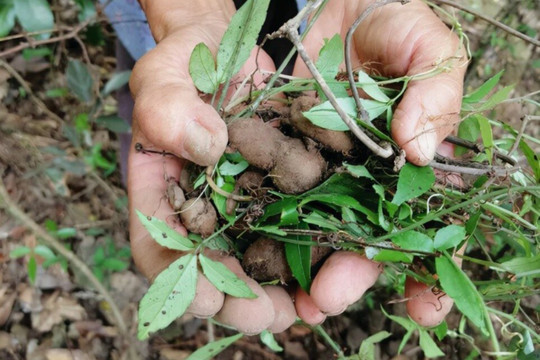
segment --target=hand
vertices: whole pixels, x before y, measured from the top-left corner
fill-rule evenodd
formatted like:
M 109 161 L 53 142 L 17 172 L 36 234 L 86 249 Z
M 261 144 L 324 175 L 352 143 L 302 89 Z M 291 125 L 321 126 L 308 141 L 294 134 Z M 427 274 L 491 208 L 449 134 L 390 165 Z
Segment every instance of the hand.
M 128 165 L 128 190 L 130 210 L 130 233 L 133 257 L 138 268 L 150 280 L 182 254 L 162 247 L 151 238 L 135 215 L 135 210 L 167 221 L 169 225 L 181 233 L 187 233 L 164 198 L 166 190 L 166 178 L 179 178 L 181 169 L 186 159 L 201 165 L 215 164 L 222 154 L 227 143 L 227 130 L 224 122 L 213 108 L 202 100 L 192 82 L 188 71 L 190 55 L 196 44 L 203 41 L 215 54 L 222 36 L 235 9 L 232 1 L 198 1 L 192 2 L 165 0 L 141 1 L 158 46 L 137 62 L 132 74 L 130 85 L 135 101 L 133 121 L 133 140 Z M 250 286 L 259 297 L 253 301 L 225 296 L 199 273 L 196 297 L 187 311 L 198 317 L 210 317 L 216 314 L 216 319 L 247 334 L 258 333 L 265 329 L 277 332 L 283 331 L 295 321 L 296 313 L 289 295 L 280 287 L 263 287 L 247 277 L 236 259 L 213 253 L 207 255 L 224 263 Z M 179 158 L 135 152 L 135 143 L 140 143 L 149 149 L 162 150 L 176 154 Z M 267 70 L 275 70 L 273 63 L 265 53 L 259 53 L 258 65 Z M 256 67 L 254 55 L 242 70 L 247 75 Z
M 411 82 L 394 114 L 392 122 L 392 137 L 406 152 L 408 160 L 418 165 L 426 165 L 432 160 L 438 146 L 459 121 L 465 67 L 463 51 L 458 50 L 459 40 L 423 2 L 414 0 L 405 6 L 398 3 L 387 5 L 375 11 L 360 24 L 353 37 L 351 56 L 353 68 L 358 68 L 362 65 L 368 69 L 389 77 L 396 77 L 426 72 L 445 60 L 459 57 L 453 63 L 453 69 L 427 79 Z M 295 305 L 299 316 L 305 321 L 312 324 L 323 322 L 326 314 L 334 315 L 343 312 L 347 306 L 357 301 L 375 281 L 381 270 L 376 264 L 352 253 L 337 252 L 324 264 L 314 280 L 310 290 L 310 297 L 300 289 L 297 293 Z M 351 25 L 372 1 L 331 0 L 305 39 L 304 44 L 311 59 L 315 60 L 325 38 L 330 38 L 338 32 L 344 38 Z M 454 303 L 447 295 L 435 294 L 426 285 L 409 278 L 406 282 L 405 296 L 409 299 L 407 307 L 410 316 L 421 325 L 434 326 L 441 322 Z M 310 78 L 310 72 L 300 58 L 296 63 L 293 75 Z

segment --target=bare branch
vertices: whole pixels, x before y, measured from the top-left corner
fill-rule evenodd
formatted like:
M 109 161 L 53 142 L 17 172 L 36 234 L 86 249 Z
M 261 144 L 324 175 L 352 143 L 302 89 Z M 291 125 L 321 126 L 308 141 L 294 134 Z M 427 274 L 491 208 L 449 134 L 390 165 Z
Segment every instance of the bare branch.
M 456 2 L 449 0 L 431 0 L 437 3 L 448 5 L 471 14 L 499 28 L 506 32 L 527 42 L 532 44 L 537 47 L 540 47 L 540 41 L 530 37 L 502 23 L 467 7 Z
M 387 4 L 399 2 L 403 5 L 411 1 L 409 0 L 377 0 L 367 7 L 354 22 L 346 34 L 345 43 L 345 63 L 351 90 L 356 104 L 357 112 L 357 116 L 363 121 L 367 123 L 368 121 L 368 114 L 361 104 L 360 99 L 354 78 L 354 75 L 350 58 L 350 52 L 352 36 L 357 28 L 374 10 Z
M 457 160 L 447 158 L 439 155 L 435 155 L 435 160 L 431 161 L 429 165 L 433 168 L 449 172 L 457 173 L 480 176 L 481 175 L 506 176 L 522 169 L 518 166 L 509 167 L 495 166 L 490 166 L 478 163 L 464 162 Z
M 456 145 L 461 146 L 466 148 L 472 150 L 477 153 L 480 153 L 484 151 L 484 145 L 476 143 L 454 136 L 450 135 L 443 140 Z M 503 154 L 498 151 L 494 150 L 494 155 L 501 160 L 513 166 L 517 164 L 516 160 L 510 157 L 510 153 L 507 155 Z

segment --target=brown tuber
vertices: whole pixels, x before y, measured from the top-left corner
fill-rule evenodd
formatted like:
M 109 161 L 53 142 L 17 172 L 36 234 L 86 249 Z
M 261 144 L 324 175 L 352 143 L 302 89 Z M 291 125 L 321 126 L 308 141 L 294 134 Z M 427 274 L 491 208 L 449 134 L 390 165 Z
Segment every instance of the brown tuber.
M 280 191 L 291 194 L 301 193 L 314 187 L 320 183 L 326 170 L 327 164 L 318 151 L 314 148 L 308 150 L 300 140 L 287 137 L 277 129 L 265 123 L 261 119 L 242 118 L 231 123 L 228 128 L 231 147 L 239 151 L 246 160 L 252 165 L 270 172 L 273 182 Z
M 182 206 L 180 210 L 180 216 L 182 223 L 186 228 L 189 231 L 193 233 L 199 234 L 203 237 L 208 237 L 213 233 L 217 222 L 217 213 L 211 203 L 204 199 L 194 198 L 186 201 Z
M 353 149 L 354 145 L 350 137 L 346 132 L 324 129 L 313 124 L 303 115 L 303 112 L 307 111 L 319 103 L 316 98 L 309 96 L 301 96 L 293 100 L 291 107 L 291 111 L 289 121 L 290 124 L 306 136 L 317 141 L 330 150 L 347 154 Z

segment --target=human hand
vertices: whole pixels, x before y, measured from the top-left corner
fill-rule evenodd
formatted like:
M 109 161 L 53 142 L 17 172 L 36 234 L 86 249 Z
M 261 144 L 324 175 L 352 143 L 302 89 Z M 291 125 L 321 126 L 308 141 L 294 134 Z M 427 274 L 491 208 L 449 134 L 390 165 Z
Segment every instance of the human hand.
M 133 137 L 128 166 L 128 189 L 130 212 L 130 233 L 133 257 L 137 266 L 144 275 L 151 280 L 182 254 L 162 247 L 153 240 L 137 218 L 135 210 L 167 221 L 168 225 L 183 234 L 187 233 L 175 215 L 164 196 L 169 178 L 179 179 L 181 170 L 187 159 L 201 165 L 215 164 L 223 153 L 227 142 L 227 132 L 225 124 L 215 110 L 201 99 L 189 75 L 189 61 L 191 53 L 196 44 L 203 42 L 215 53 L 235 9 L 232 1 L 214 2 L 197 1 L 188 3 L 168 0 L 141 1 L 157 44 L 154 49 L 137 62 L 129 84 L 135 101 L 133 120 Z M 196 296 L 187 312 L 199 317 L 210 317 L 216 314 L 216 319 L 247 334 L 259 333 L 265 328 L 278 333 L 289 327 L 296 318 L 296 313 L 289 295 L 280 287 L 263 287 L 247 277 L 236 259 L 216 253 L 206 255 L 227 265 L 237 276 L 246 281 L 258 298 L 250 300 L 224 296 L 199 272 Z M 173 157 L 135 151 L 135 143 L 140 143 L 146 148 L 173 153 Z M 274 67 L 268 56 L 261 52 L 257 60 L 258 66 L 272 71 Z M 254 55 L 240 72 L 248 74 L 256 67 Z
M 411 82 L 395 112 L 392 122 L 392 136 L 399 146 L 405 150 L 409 161 L 418 165 L 426 165 L 433 159 L 436 149 L 459 121 L 465 64 L 463 52 L 459 50 L 459 40 L 423 2 L 415 0 L 404 6 L 398 3 L 387 5 L 375 11 L 360 24 L 353 37 L 351 59 L 354 69 L 364 65 L 369 70 L 390 77 L 419 74 L 426 72 L 445 60 L 454 59 L 452 69 L 427 79 Z M 353 253 L 336 252 L 323 266 L 313 281 L 309 296 L 301 290 L 297 292 L 295 306 L 300 317 L 309 324 L 321 323 L 327 315 L 335 315 L 344 311 L 347 306 L 357 301 L 377 279 L 380 269 L 375 263 Z M 304 45 L 311 59 L 315 60 L 325 38 L 330 38 L 337 33 L 344 38 L 351 25 L 372 1 L 331 0 L 304 40 Z M 435 293 L 426 285 L 409 278 L 406 282 L 405 293 L 409 315 L 421 325 L 434 326 L 441 322 L 454 303 L 448 296 Z M 297 59 L 293 75 L 300 77 L 311 77 L 311 74 L 301 59 Z

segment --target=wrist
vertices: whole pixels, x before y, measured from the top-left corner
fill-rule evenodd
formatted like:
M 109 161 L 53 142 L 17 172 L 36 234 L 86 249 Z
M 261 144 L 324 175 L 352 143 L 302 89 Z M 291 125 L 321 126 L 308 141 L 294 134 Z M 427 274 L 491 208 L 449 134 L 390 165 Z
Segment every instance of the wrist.
M 231 0 L 224 1 L 220 0 L 211 1 L 205 0 L 180 1 L 176 0 L 139 0 L 142 8 L 146 15 L 151 31 L 157 43 L 169 35 L 180 30 L 194 26 L 209 26 L 205 29 L 210 31 L 214 28 L 221 33 L 225 30 L 220 28 L 229 23 L 230 19 L 236 10 L 234 4 Z

